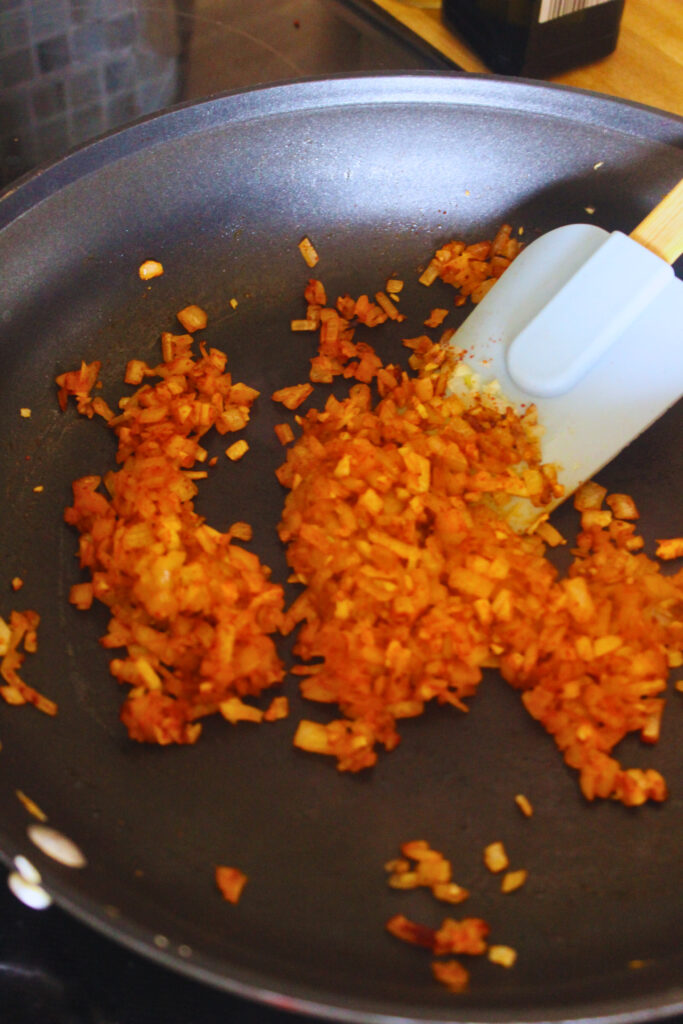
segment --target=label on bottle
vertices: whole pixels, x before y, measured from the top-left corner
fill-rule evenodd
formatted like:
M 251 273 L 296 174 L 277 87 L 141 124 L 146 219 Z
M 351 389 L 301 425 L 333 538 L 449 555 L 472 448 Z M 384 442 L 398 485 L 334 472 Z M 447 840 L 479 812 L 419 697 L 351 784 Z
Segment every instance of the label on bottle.
M 610 2 L 614 2 L 614 0 L 541 0 L 538 21 L 540 23 L 550 21 L 571 13 Z

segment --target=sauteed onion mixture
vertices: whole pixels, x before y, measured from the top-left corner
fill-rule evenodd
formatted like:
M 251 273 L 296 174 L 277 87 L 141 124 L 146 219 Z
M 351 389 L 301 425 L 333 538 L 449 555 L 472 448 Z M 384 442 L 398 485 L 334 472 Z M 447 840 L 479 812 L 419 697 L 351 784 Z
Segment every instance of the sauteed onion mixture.
M 457 347 L 457 332 L 442 328 L 450 309 L 434 307 L 416 335 L 403 329 L 408 368 L 383 361 L 367 339 L 371 330 L 408 320 L 401 308 L 402 281 L 394 276 L 373 297 L 342 295 L 329 302 L 323 280 L 311 277 L 304 288 L 305 313 L 290 322 L 293 333 L 315 338 L 308 381 L 286 382 L 268 398 L 286 410 L 274 433 L 286 453 L 276 474 L 284 496 L 278 531 L 298 594 L 288 605 L 283 586 L 248 546 L 253 528 L 237 521 L 222 533 L 196 512 L 195 498 L 219 460 L 202 443 L 210 430 L 224 436 L 245 431 L 259 391 L 232 378 L 225 353 L 194 338 L 209 322 L 205 310 L 191 304 L 177 314 L 183 333 L 163 333 L 158 365 L 132 358 L 124 372 L 128 391 L 113 410 L 98 393 L 101 363 L 86 363 L 57 377 L 60 408 L 73 396 L 80 415 L 102 418 L 117 440 L 116 469 L 76 480 L 64 520 L 78 531 L 82 580 L 71 587 L 70 602 L 85 611 L 97 600 L 110 610 L 109 626 L 100 643 L 114 653 L 109 670 L 128 690 L 119 714 L 132 740 L 166 745 L 196 743 L 206 716 L 219 714 L 232 724 L 277 722 L 290 716 L 289 699 L 279 690 L 288 672 L 299 678 L 302 698 L 333 708 L 326 723 L 302 718 L 294 730 L 295 747 L 333 757 L 341 771 L 360 772 L 400 742 L 399 721 L 420 715 L 431 700 L 466 713 L 487 669 L 495 669 L 517 691 L 527 711 L 551 734 L 587 800 L 609 797 L 630 806 L 667 799 L 666 783 L 658 771 L 622 767 L 613 750 L 629 732 L 651 745 L 658 741 L 669 674 L 683 665 L 683 569 L 664 574 L 661 563 L 683 557 L 683 537 L 663 538 L 650 558 L 636 529 L 639 512 L 632 498 L 587 481 L 574 496 L 581 523 L 568 570 L 560 576 L 546 552 L 566 540 L 549 521 L 548 507 L 562 497 L 556 467 L 542 463 L 541 429 L 534 406 L 515 411 L 495 389 L 479 389 Z M 435 929 L 398 914 L 385 923 L 390 935 L 431 952 L 433 977 L 455 993 L 466 989 L 470 974 L 454 956 L 483 956 L 507 968 L 515 965 L 516 949 L 488 941 L 488 922 L 476 917 L 447 918 Z M 521 244 L 505 224 L 491 242 L 451 242 L 438 250 L 418 279 L 427 288 L 438 278 L 455 288 L 454 306 L 480 301 L 518 253 Z M 0 623 L 0 697 L 54 715 L 58 706 L 26 683 L 19 671 L 38 643 L 39 614 L 15 611 Z M 402 891 L 426 886 L 441 903 L 458 904 L 469 898 L 444 855 L 420 839 L 405 842 L 385 867 L 389 886 Z M 484 862 L 508 894 L 526 885 L 527 870 L 511 866 L 499 840 L 484 849 Z M 221 864 L 214 868 L 215 884 L 226 902 L 237 903 L 249 878 L 239 868 Z M 538 515 L 523 535 L 511 527 L 510 508 L 529 501 Z M 249 458 L 248 432 L 224 447 L 228 461 Z M 300 407 L 339 378 L 350 383 L 300 414 Z M 283 664 L 275 640 L 294 633 L 294 665 Z M 163 264 L 148 259 L 138 270 L 144 282 L 163 274 Z M 311 271 L 320 259 L 307 237 L 298 248 Z M 534 814 L 526 795 L 514 797 L 525 818 Z
M 103 645 L 118 652 L 111 662 L 112 675 L 130 687 L 120 715 L 132 739 L 166 744 L 196 742 L 203 717 L 217 712 L 230 721 L 274 721 L 289 714 L 286 696 L 252 702 L 282 682 L 285 671 L 273 638 L 294 631 L 302 696 L 338 709 L 330 722 L 300 721 L 293 742 L 304 750 L 334 756 L 341 770 L 361 771 L 399 742 L 398 722 L 421 713 L 430 700 L 465 712 L 486 668 L 495 667 L 520 694 L 527 711 L 552 735 L 587 799 L 611 797 L 629 805 L 666 799 L 666 783 L 657 771 L 623 768 L 612 753 L 625 734 L 636 731 L 647 744 L 658 740 L 668 672 L 683 662 L 683 572 L 662 574 L 660 559 L 681 555 L 680 538 L 661 541 L 658 561 L 643 553 L 634 500 L 589 482 L 575 495 L 582 522 L 569 571 L 561 578 L 546 556 L 546 546 L 563 542 L 543 508 L 560 493 L 554 466 L 543 465 L 535 409 L 518 412 L 473 391 L 467 400 L 448 393 L 459 363 L 452 330 L 436 340 L 425 332 L 407 339 L 409 370 L 382 361 L 367 341 L 355 340 L 355 330 L 407 319 L 399 309 L 402 282 L 393 278 L 373 297 L 344 295 L 329 303 L 322 280 L 311 279 L 305 288 L 306 313 L 291 326 L 317 337 L 309 381 L 287 385 L 271 396 L 295 415 L 275 429 L 288 454 L 276 476 L 287 493 L 278 530 L 300 593 L 289 607 L 268 568 L 242 544 L 252 538 L 249 524 L 238 522 L 222 534 L 195 512 L 194 496 L 215 462 L 200 442 L 211 428 L 222 434 L 243 430 L 258 392 L 232 379 L 223 353 L 200 342 L 193 353 L 193 333 L 207 322 L 202 310 L 190 306 L 178 315 L 186 333 L 162 335 L 159 365 L 131 360 L 124 381 L 136 389 L 113 410 L 94 394 L 101 365 L 96 362 L 58 376 L 60 404 L 73 394 L 82 415 L 103 417 L 118 439 L 117 470 L 75 481 L 66 520 L 78 530 L 80 563 L 90 578 L 72 587 L 71 601 L 81 609 L 101 600 L 112 614 Z M 480 300 L 520 249 L 508 225 L 490 243 L 452 243 L 437 251 L 420 280 L 427 285 L 439 277 L 456 287 L 456 304 Z M 511 498 L 531 501 L 539 510 L 535 530 L 519 536 L 503 515 Z M 296 413 L 317 386 L 340 377 L 351 381 L 347 395 Z M 229 458 L 249 457 L 247 440 L 227 447 Z M 436 331 L 448 312 L 436 308 L 426 322 Z M 301 250 L 311 266 L 318 258 L 310 243 Z

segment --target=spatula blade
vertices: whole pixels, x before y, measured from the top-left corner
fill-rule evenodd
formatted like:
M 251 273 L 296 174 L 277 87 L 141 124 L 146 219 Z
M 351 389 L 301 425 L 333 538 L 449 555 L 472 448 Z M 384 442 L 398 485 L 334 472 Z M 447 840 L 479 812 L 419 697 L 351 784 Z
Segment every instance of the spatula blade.
M 522 411 L 535 403 L 543 430 L 542 445 L 543 462 L 556 464 L 566 498 L 611 460 L 683 395 L 683 282 L 672 277 L 632 321 L 623 327 L 617 338 L 567 393 L 542 398 L 522 390 L 513 380 L 506 365 L 511 344 L 521 331 L 604 243 L 609 233 L 593 225 L 570 225 L 545 234 L 526 248 L 457 331 L 450 344 L 462 353 L 468 372 L 461 370 L 451 378 L 451 390 L 462 395 L 488 389 Z M 508 516 L 518 530 L 525 529 L 538 518 L 539 510 L 522 498 Z

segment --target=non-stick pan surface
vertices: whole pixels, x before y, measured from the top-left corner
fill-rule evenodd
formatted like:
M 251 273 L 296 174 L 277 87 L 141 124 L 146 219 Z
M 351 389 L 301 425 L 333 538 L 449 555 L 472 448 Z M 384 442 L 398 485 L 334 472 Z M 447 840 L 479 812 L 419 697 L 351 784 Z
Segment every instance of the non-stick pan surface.
M 42 616 L 39 651 L 24 667 L 27 679 L 60 704 L 55 720 L 27 708 L 0 707 L 0 841 L 4 857 L 27 854 L 64 908 L 144 954 L 228 990 L 331 1017 L 361 1020 L 530 1021 L 593 1017 L 633 1020 L 683 1010 L 683 866 L 681 854 L 683 702 L 672 691 L 660 743 L 654 750 L 627 740 L 619 753 L 629 765 L 658 767 L 671 785 L 668 803 L 631 810 L 610 802 L 586 803 L 552 743 L 493 672 L 465 715 L 438 708 L 402 726 L 402 745 L 364 775 L 339 774 L 331 762 L 293 750 L 291 739 L 304 706 L 291 679 L 292 718 L 267 728 L 208 721 L 196 747 L 158 748 L 131 743 L 116 716 L 122 696 L 97 640 L 107 625 L 104 609 L 82 614 L 67 604 L 68 586 L 78 578 L 75 534 L 61 521 L 73 478 L 112 467 L 114 443 L 104 427 L 57 408 L 53 376 L 85 359 L 103 358 L 104 395 L 114 399 L 128 358 L 156 359 L 159 331 L 174 328 L 174 312 L 193 301 L 208 309 L 207 340 L 226 351 L 233 374 L 263 391 L 248 430 L 250 456 L 234 466 L 222 459 L 201 491 L 199 507 L 219 529 L 240 518 L 254 524 L 254 548 L 284 582 L 288 568 L 274 530 L 284 496 L 273 475 L 284 454 L 272 430 L 283 414 L 267 397 L 277 387 L 306 379 L 311 342 L 289 332 L 309 273 L 295 246 L 308 233 L 322 257 L 316 271 L 332 294 L 378 290 L 391 273 L 404 278 L 407 324 L 386 332 L 383 353 L 400 359 L 400 335 L 416 334 L 430 307 L 451 302 L 445 286 L 428 291 L 416 283 L 417 271 L 441 241 L 487 238 L 503 220 L 524 228 L 526 236 L 584 219 L 628 231 L 682 174 L 683 123 L 674 117 L 578 91 L 480 77 L 409 75 L 302 82 L 213 99 L 141 123 L 79 151 L 6 193 L 0 204 L 2 562 L 5 593 L 0 610 L 35 608 Z M 469 992 L 455 997 L 432 980 L 427 953 L 394 941 L 383 929 L 387 917 L 399 912 L 435 926 L 448 911 L 424 894 L 389 891 L 382 866 L 409 838 L 424 838 L 452 859 L 456 878 L 473 892 L 465 912 L 489 920 L 493 939 L 519 950 L 513 970 L 474 961 Z M 601 474 L 608 487 L 634 494 L 647 540 L 681 534 L 682 411 L 680 403 Z M 22 790 L 84 851 L 89 865 L 80 871 L 61 867 L 37 851 L 27 838 L 28 814 L 15 792 Z M 482 863 L 482 848 L 503 839 L 515 866 L 530 870 L 526 888 L 505 897 Z M 220 900 L 212 873 L 218 863 L 239 865 L 250 879 L 237 907 Z M 136 268 L 147 256 L 162 259 L 166 272 L 149 287 L 139 281 Z M 523 819 L 512 798 L 521 791 L 534 802 L 534 818 Z M 570 534 L 576 527 L 573 511 L 563 507 L 556 520 Z M 17 595 L 8 586 L 16 574 L 26 581 Z

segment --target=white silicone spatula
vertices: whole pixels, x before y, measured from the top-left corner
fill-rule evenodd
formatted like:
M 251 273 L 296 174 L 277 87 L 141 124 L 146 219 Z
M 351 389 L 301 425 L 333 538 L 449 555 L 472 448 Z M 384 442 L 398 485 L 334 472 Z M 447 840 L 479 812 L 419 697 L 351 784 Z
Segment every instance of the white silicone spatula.
M 453 391 L 494 390 L 519 409 L 535 403 L 543 430 L 542 461 L 556 464 L 567 497 L 615 456 L 683 395 L 683 282 L 675 277 L 671 265 L 683 251 L 683 184 L 682 180 L 628 236 L 583 223 L 564 226 L 545 234 L 526 247 L 454 335 L 451 345 L 464 352 L 469 372 L 453 375 L 451 386 Z M 507 516 L 517 529 L 523 530 L 538 517 L 539 510 L 523 499 Z

